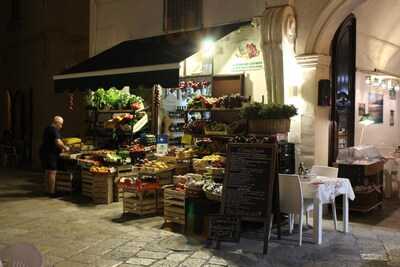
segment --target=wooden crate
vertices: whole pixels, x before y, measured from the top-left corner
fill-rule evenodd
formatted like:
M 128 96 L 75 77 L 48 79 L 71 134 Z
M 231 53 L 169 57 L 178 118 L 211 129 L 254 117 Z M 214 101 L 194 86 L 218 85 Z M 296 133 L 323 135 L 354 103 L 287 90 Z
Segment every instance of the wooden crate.
M 92 190 L 93 176 L 89 171 L 82 169 L 81 176 L 81 189 L 82 195 L 92 198 Z
M 93 202 L 97 204 L 110 204 L 113 200 L 113 186 L 115 174 L 111 174 L 101 175 L 93 174 L 88 171 L 82 171 L 82 194 L 91 198 L 92 198 Z
M 123 192 L 123 213 L 131 213 L 139 215 L 144 215 L 153 214 L 157 213 L 157 192 L 153 191 L 137 192 L 133 190 Z
M 71 193 L 73 190 L 73 182 L 74 176 L 72 172 L 57 171 L 56 178 L 56 183 L 55 188 L 56 186 L 56 192 L 66 192 Z
M 119 182 L 122 177 L 131 177 L 137 175 L 137 172 L 134 172 L 131 165 L 127 166 L 125 166 L 117 167 L 117 170 L 116 175 L 114 180 L 113 189 L 113 201 L 118 202 L 123 200 L 123 189 L 119 186 Z
M 165 186 L 164 189 L 164 217 L 165 221 L 173 222 L 176 223 L 184 225 L 186 224 L 185 213 L 185 192 L 179 192 L 175 190 L 173 185 L 171 186 Z

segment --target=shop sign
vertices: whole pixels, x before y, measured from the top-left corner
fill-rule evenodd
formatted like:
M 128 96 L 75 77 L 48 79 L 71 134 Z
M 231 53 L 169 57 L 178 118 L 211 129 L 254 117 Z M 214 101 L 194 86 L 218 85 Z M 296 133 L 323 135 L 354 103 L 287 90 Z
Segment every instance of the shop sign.
M 263 63 L 262 54 L 259 46 L 256 41 L 252 40 L 243 40 L 238 46 L 234 54 L 232 61 L 231 68 L 231 72 L 236 72 L 253 71 L 263 69 Z

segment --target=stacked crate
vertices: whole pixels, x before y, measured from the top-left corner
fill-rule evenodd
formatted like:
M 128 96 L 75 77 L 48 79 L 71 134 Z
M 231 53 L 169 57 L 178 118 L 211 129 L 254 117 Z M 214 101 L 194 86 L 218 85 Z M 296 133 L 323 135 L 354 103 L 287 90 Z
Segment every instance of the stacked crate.
M 134 189 L 124 190 L 123 197 L 123 213 L 131 213 L 139 215 L 157 214 L 158 201 L 157 190 L 138 192 Z
M 56 186 L 56 192 L 66 192 L 71 193 L 73 190 L 73 179 L 74 177 L 72 172 L 57 171 L 56 178 L 56 183 L 55 188 Z
M 129 166 L 121 166 L 117 167 L 117 172 L 114 181 L 113 189 L 114 197 L 114 201 L 117 202 L 121 201 L 123 198 L 123 189 L 119 186 L 119 182 L 122 177 L 131 177 L 137 174 L 137 173 L 132 170 L 132 165 L 127 165 Z
M 95 204 L 110 204 L 113 200 L 113 186 L 115 174 L 93 174 L 86 170 L 82 170 L 82 194 L 91 198 Z
M 165 186 L 164 189 L 164 217 L 165 221 L 170 222 L 179 223 L 177 224 L 185 225 L 186 224 L 185 213 L 185 192 L 176 191 L 174 185 L 170 185 L 172 186 Z

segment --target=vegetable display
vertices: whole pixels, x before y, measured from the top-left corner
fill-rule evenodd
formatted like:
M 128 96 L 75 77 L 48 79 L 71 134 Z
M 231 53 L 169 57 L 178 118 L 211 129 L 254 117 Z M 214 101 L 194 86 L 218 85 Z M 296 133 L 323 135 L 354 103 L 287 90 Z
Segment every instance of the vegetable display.
M 296 107 L 292 105 L 278 104 L 270 104 L 254 103 L 244 107 L 244 108 L 241 112 L 241 117 L 251 120 L 272 119 L 288 119 L 296 115 L 297 115 L 297 111 Z
M 144 108 L 143 102 L 143 98 L 122 91 L 115 88 L 111 88 L 107 91 L 102 88 L 95 91 L 89 91 L 87 98 L 87 103 L 88 107 L 95 109 L 101 110 L 108 109 L 127 109 L 138 110 Z
M 224 108 L 228 109 L 237 108 L 241 108 L 243 104 L 247 102 L 248 98 L 245 97 L 238 94 L 231 94 L 233 95 L 228 95 L 216 98 L 212 97 L 208 97 L 201 95 L 196 96 L 191 99 L 188 103 L 187 107 L 189 108 L 187 109 L 198 109 L 203 108 L 207 109 L 218 108 Z

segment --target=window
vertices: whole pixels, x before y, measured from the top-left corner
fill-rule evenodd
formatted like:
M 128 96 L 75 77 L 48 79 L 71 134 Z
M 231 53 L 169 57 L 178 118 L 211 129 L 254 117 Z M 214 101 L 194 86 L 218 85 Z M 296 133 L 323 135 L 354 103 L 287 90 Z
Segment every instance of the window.
M 164 0 L 164 30 L 168 32 L 175 31 L 188 30 L 201 28 L 202 24 L 202 0 Z

